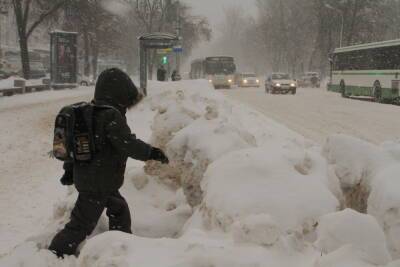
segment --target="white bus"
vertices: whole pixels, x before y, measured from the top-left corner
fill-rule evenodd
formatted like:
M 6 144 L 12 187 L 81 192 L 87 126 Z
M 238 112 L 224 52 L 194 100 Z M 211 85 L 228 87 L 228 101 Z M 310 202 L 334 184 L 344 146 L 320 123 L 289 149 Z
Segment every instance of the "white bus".
M 342 93 L 342 97 L 366 97 L 374 100 L 377 102 L 391 102 L 398 101 L 399 97 L 400 71 L 400 39 L 394 40 L 337 48 L 331 56 L 331 78 L 328 86 L 328 90 Z

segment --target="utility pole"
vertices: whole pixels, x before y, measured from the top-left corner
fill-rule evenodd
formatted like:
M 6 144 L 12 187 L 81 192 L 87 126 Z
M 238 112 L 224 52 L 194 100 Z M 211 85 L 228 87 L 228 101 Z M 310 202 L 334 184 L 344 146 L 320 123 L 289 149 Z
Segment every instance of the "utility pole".
M 176 25 L 175 26 L 176 34 L 178 38 L 179 45 L 181 45 L 182 40 L 181 33 L 182 28 L 181 23 L 180 4 L 179 0 L 177 0 L 175 4 L 176 8 L 176 22 L 175 20 Z M 176 56 L 176 69 L 177 73 L 180 73 L 180 62 L 181 58 L 180 56 L 181 52 L 175 52 Z

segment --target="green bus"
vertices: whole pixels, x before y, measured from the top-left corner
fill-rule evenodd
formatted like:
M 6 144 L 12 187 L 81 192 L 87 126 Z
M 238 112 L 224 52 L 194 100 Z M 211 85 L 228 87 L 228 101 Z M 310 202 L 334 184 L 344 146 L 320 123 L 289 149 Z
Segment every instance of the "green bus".
M 341 93 L 343 97 L 364 97 L 379 102 L 394 102 L 399 100 L 400 70 L 400 39 L 394 40 L 371 43 L 340 48 L 335 49 L 330 58 L 331 68 L 330 81 L 328 85 L 328 90 Z
M 236 66 L 233 57 L 225 56 L 214 56 L 212 57 L 208 57 L 204 59 L 199 59 L 192 61 L 191 65 L 190 78 L 193 79 L 207 79 L 216 88 L 231 88 L 234 83 L 234 75 L 236 71 Z

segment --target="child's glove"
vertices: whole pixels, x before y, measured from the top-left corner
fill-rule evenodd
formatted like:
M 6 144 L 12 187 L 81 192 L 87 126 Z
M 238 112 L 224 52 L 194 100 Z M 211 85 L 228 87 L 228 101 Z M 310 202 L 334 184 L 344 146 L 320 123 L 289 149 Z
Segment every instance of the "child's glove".
M 61 179 L 60 180 L 61 184 L 65 186 L 70 186 L 74 184 L 73 179 L 73 172 L 69 171 L 65 171 L 65 172 Z
M 169 162 L 169 160 L 165 154 L 161 149 L 153 147 L 151 150 L 150 156 L 150 160 L 153 160 L 161 162 L 163 164 L 168 164 Z

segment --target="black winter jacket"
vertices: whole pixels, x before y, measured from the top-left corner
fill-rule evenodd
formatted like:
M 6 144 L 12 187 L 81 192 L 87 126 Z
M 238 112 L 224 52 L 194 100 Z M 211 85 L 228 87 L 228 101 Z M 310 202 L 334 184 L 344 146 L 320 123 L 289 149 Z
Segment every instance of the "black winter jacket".
M 63 168 L 67 171 L 73 171 L 74 184 L 79 192 L 111 193 L 116 191 L 122 186 L 124 179 L 124 174 L 128 157 L 138 160 L 145 161 L 149 159 L 152 147 L 144 142 L 138 139 L 131 132 L 126 120 L 125 114 L 128 107 L 135 104 L 139 95 L 137 90 L 133 83 L 127 75 L 118 69 L 112 69 L 104 72 L 100 75 L 96 85 L 94 103 L 97 105 L 106 105 L 114 107 L 107 109 L 95 109 L 93 120 L 93 124 L 96 152 L 90 163 L 78 163 L 66 162 Z
M 157 80 L 160 81 L 166 81 L 166 77 L 167 71 L 163 68 L 159 68 L 157 71 Z

